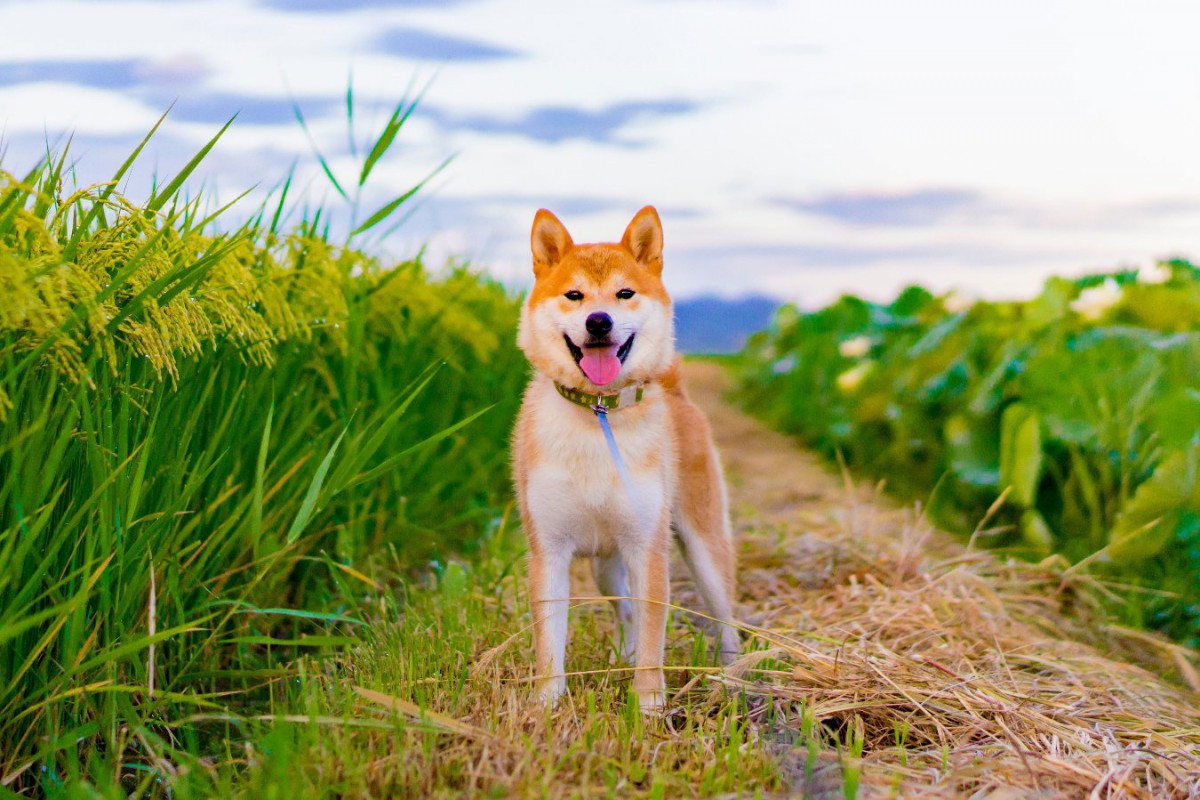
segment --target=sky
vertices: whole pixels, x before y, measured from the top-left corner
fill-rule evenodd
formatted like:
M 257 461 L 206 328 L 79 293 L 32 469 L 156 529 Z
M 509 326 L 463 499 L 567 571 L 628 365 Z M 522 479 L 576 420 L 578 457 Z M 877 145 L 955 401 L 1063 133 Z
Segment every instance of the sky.
M 104 181 L 167 108 L 175 104 L 128 186 L 135 200 L 155 175 L 172 176 L 236 111 L 239 116 L 191 182 L 221 203 L 249 191 L 236 208 L 249 215 L 295 164 L 295 203 L 325 204 L 344 225 L 351 215 L 322 174 L 291 107 L 296 103 L 336 176 L 351 185 L 368 143 L 400 98 L 425 90 L 416 111 L 361 193 L 359 219 L 454 158 L 428 182 L 405 225 L 369 245 L 388 258 L 408 257 L 424 246 L 429 264 L 465 259 L 519 288 L 530 283 L 529 228 L 538 207 L 554 210 L 578 241 L 616 241 L 638 207 L 655 204 L 665 227 L 665 279 L 675 296 L 767 294 L 812 308 L 846 291 L 883 301 L 911 282 L 986 298 L 1032 296 L 1047 276 L 1143 265 L 1169 256 L 1200 257 L 1200 46 L 1200 6 L 1187 2 L 1096 3 L 1085 0 L 988 0 L 789 2 L 770 0 L 614 0 L 610 2 L 458 0 L 0 0 L 0 168 L 18 174 L 68 137 L 79 183 Z M 352 138 L 344 104 L 349 85 L 357 104 Z

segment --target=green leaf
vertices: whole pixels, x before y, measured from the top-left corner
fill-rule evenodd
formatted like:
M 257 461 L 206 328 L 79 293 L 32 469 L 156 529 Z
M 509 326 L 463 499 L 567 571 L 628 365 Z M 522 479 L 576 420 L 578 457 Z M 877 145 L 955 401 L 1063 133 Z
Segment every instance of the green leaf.
M 353 82 L 353 72 L 351 71 L 348 76 L 347 81 L 346 101 L 347 131 L 348 143 L 350 152 L 353 157 L 357 157 L 357 145 L 354 133 L 354 107 Z
M 287 544 L 292 544 L 297 540 L 310 520 L 316 506 L 317 500 L 335 454 L 348 429 L 343 430 L 323 459 L 309 486 L 301 506 L 294 521 L 287 534 Z
M 353 478 L 346 486 L 352 486 L 373 481 L 386 472 L 393 469 L 408 456 L 437 443 L 452 435 L 484 414 L 495 406 L 486 406 L 473 414 L 392 456 L 374 468 Z
M 901 318 L 915 316 L 933 300 L 934 296 L 924 287 L 911 285 L 904 288 L 888 307 L 889 311 L 894 315 Z
M 1183 449 L 1195 443 L 1200 433 L 1200 389 L 1183 385 L 1163 393 L 1153 399 L 1148 407 L 1149 426 L 1158 436 L 1164 447 L 1172 449 Z
M 1033 507 L 1036 503 L 1037 489 L 1042 469 L 1042 449 L 1039 415 L 1023 403 L 1014 403 L 1004 410 L 1001 420 L 1000 487 L 1012 487 L 1012 500 L 1025 508 Z
M 1124 563 L 1145 559 L 1159 554 L 1169 542 L 1184 512 L 1200 513 L 1200 447 L 1194 447 L 1187 451 L 1176 451 L 1163 460 L 1148 479 L 1140 486 L 1118 514 L 1110 535 L 1109 555 L 1115 562 Z
M 312 134 L 308 127 L 298 104 L 293 102 L 293 111 L 296 118 L 309 141 L 310 145 L 315 156 L 320 164 L 322 169 L 334 188 L 343 199 L 348 201 L 348 196 L 334 175 L 328 163 L 320 151 Z
M 365 161 L 359 177 L 359 186 L 364 185 L 376 164 L 392 145 L 397 135 L 424 96 L 431 84 L 427 85 L 409 104 L 407 100 L 412 88 L 411 82 L 408 88 L 394 110 L 389 120 L 368 155 Z
M 295 174 L 296 162 L 293 161 L 286 179 L 282 185 L 282 189 L 279 200 L 272 217 L 269 229 L 270 233 L 275 234 L 279 231 L 279 225 L 285 206 L 286 199 Z
M 1030 508 L 1023 512 L 1020 523 L 1020 530 L 1023 540 L 1034 548 L 1041 554 L 1050 554 L 1054 549 L 1054 536 L 1049 526 L 1041 515 L 1034 509 Z
M 1200 292 L 1194 288 L 1185 289 L 1166 285 L 1150 285 L 1132 284 L 1126 288 L 1123 311 L 1136 320 L 1139 325 L 1162 331 L 1188 331 L 1200 328 Z
M 258 188 L 258 184 L 255 184 L 219 208 L 208 215 L 193 226 L 197 231 L 202 231 L 211 223 L 232 207 Z M 258 228 L 257 222 L 250 227 Z
M 223 642 L 230 644 L 256 644 L 272 646 L 340 647 L 357 644 L 360 640 L 355 637 L 332 635 L 309 635 L 296 638 L 276 638 L 265 635 L 247 635 L 232 637 Z
M 1000 479 L 994 427 L 988 430 L 981 421 L 959 414 L 949 417 L 943 427 L 943 433 L 947 454 L 947 464 L 954 476 L 964 483 L 980 488 L 998 490 Z
M 1032 329 L 1041 328 L 1057 322 L 1066 316 L 1070 302 L 1075 294 L 1075 288 L 1068 279 L 1054 277 L 1048 279 L 1041 294 L 1036 298 L 1025 305 L 1022 313 Z
M 321 612 L 313 612 L 302 609 L 282 608 L 260 608 L 247 604 L 241 604 L 223 601 L 211 604 L 215 606 L 228 605 L 236 605 L 241 606 L 233 613 L 246 614 L 275 615 L 319 621 L 343 623 L 361 625 L 366 624 L 363 620 L 338 614 Z
M 263 513 L 264 477 L 275 405 L 272 399 L 262 434 L 256 465 L 251 524 L 252 539 L 257 542 L 261 535 Z
M 425 178 L 416 185 L 380 208 L 374 213 L 361 225 L 352 232 L 351 236 L 357 235 L 377 225 L 397 210 L 400 206 L 414 195 L 451 162 L 452 158 L 448 158 L 444 161 Z
M 178 191 L 186 180 L 199 165 L 238 116 L 234 114 L 225 124 L 183 168 L 161 193 L 156 192 L 146 205 L 147 212 L 158 212 Z
M 396 408 L 386 415 L 373 432 L 369 430 L 352 441 L 351 455 L 334 472 L 330 482 L 337 492 L 353 482 L 353 475 L 366 464 L 383 445 L 392 429 L 437 373 L 444 362 L 434 362 L 411 384 L 402 391 Z

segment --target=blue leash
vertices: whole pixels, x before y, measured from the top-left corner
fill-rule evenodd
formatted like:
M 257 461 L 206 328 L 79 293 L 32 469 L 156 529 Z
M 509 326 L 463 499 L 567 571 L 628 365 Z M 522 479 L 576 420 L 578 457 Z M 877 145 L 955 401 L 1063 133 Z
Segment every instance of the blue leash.
M 607 408 L 602 405 L 596 404 L 592 409 L 598 420 L 620 477 L 630 501 L 631 509 L 637 517 L 641 515 L 636 505 L 633 482 L 620 454 L 607 417 Z

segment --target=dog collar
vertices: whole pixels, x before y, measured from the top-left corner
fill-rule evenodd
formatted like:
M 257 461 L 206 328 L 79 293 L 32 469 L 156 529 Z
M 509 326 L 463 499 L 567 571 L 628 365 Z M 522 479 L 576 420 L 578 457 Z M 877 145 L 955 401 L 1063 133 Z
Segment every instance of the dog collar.
M 569 388 L 555 382 L 554 384 L 559 394 L 564 398 L 580 406 L 596 411 L 603 409 L 604 412 L 612 411 L 634 405 L 643 399 L 645 386 L 641 384 L 629 386 L 616 393 L 589 393 Z

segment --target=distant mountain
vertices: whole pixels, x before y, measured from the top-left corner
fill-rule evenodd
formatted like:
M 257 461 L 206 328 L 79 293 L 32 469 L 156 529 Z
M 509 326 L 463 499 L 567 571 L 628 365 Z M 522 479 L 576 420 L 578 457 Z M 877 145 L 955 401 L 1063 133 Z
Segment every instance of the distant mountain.
M 780 301 L 766 296 L 751 296 L 730 300 L 715 296 L 701 296 L 675 302 L 675 309 L 678 350 L 690 354 L 717 354 L 738 352 L 749 335 L 766 327 Z

